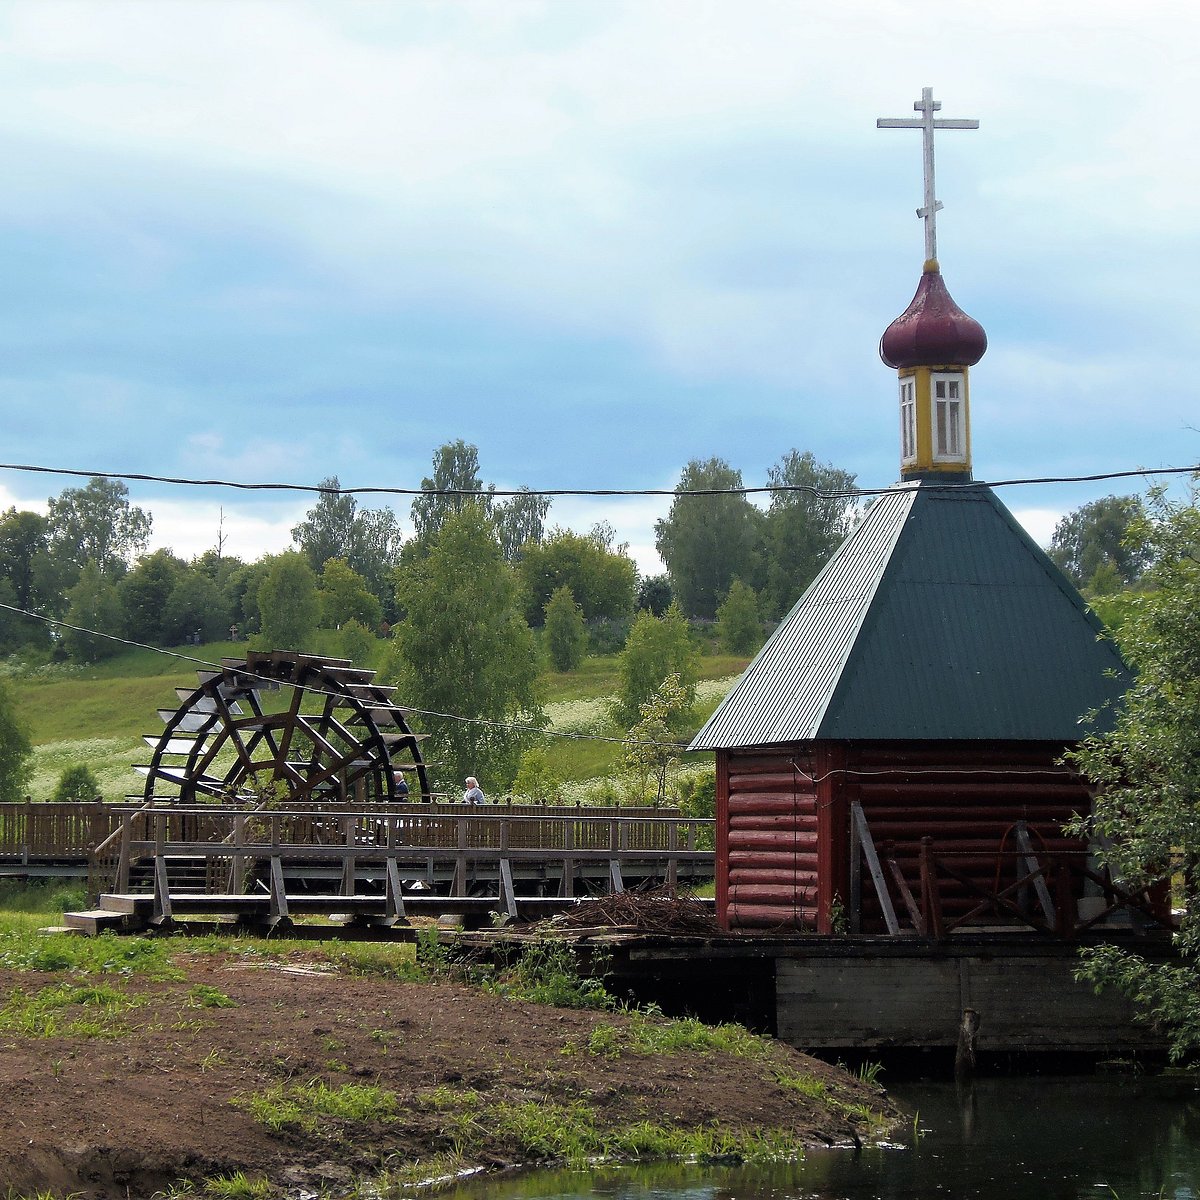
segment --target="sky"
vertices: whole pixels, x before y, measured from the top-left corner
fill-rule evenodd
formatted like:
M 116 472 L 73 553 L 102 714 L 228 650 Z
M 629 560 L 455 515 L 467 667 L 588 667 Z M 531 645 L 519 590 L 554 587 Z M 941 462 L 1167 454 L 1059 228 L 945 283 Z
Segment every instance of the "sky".
M 900 471 L 895 376 L 877 358 L 879 334 L 909 304 L 923 261 L 920 133 L 875 128 L 876 117 L 907 117 L 927 85 L 949 118 L 978 118 L 978 131 L 946 131 L 937 138 L 938 254 L 951 294 L 988 331 L 989 352 L 970 375 L 975 478 L 993 480 L 1188 466 L 1200 460 L 1193 354 L 1200 321 L 1200 163 L 1194 126 L 1200 5 L 1177 3 L 981 1 L 937 8 L 904 0 L 602 0 L 385 0 L 324 2 L 0 0 L 0 458 L 7 464 L 234 481 L 418 488 L 438 445 L 459 437 L 478 446 L 482 477 L 502 488 L 673 488 L 688 460 L 721 456 L 753 486 L 793 447 L 856 475 L 860 487 L 889 486 Z M 249 559 L 284 549 L 313 496 L 130 482 L 130 499 L 154 515 L 153 543 L 188 558 L 216 545 Z M 652 530 L 668 499 L 555 500 L 548 521 L 581 530 L 607 519 L 647 574 L 659 570 Z M 1061 514 L 1109 493 L 1143 492 L 1154 479 L 1005 488 L 1000 495 L 1043 545 Z M 0 505 L 33 508 L 84 479 L 0 469 Z M 408 527 L 408 500 L 391 502 Z

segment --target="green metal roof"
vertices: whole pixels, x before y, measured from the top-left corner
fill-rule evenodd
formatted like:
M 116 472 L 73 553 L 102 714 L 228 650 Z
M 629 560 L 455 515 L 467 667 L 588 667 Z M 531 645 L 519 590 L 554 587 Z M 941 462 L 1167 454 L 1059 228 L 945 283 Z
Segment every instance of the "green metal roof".
M 1129 670 L 1078 593 L 987 487 L 951 488 L 926 483 L 900 487 L 881 497 L 811 585 L 691 744 L 692 749 L 732 748 L 818 739 L 885 740 L 1018 740 L 1075 741 L 1088 731 L 1082 716 L 1118 699 L 1130 682 Z

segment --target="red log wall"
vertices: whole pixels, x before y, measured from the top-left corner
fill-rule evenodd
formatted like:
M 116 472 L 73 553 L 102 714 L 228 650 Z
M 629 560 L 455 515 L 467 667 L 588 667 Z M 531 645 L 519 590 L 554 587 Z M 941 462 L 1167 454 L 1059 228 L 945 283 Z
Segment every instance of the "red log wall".
M 1015 880 L 1015 859 L 997 854 L 1001 847 L 1015 851 L 1014 824 L 1026 821 L 1034 850 L 1068 851 L 1077 867 L 1086 861 L 1086 845 L 1062 834 L 1063 823 L 1089 806 L 1089 788 L 1073 772 L 1056 764 L 1065 747 L 1043 743 L 818 743 L 775 748 L 718 752 L 717 902 L 721 923 L 729 929 L 805 929 L 830 933 L 836 911 L 849 912 L 849 803 L 861 803 L 880 855 L 889 849 L 915 896 L 921 895 L 918 853 L 922 837 L 932 837 L 934 853 L 945 852 L 955 868 L 986 891 Z M 938 885 L 946 918 L 952 920 L 979 902 L 963 885 L 942 876 Z M 864 867 L 861 891 L 862 931 L 871 933 L 885 928 L 871 877 Z
M 1017 881 L 1017 860 L 999 851 L 1017 851 L 1015 822 L 1026 821 L 1033 850 L 1065 853 L 1076 872 L 1086 863 L 1086 842 L 1064 835 L 1063 824 L 1090 807 L 1089 787 L 1075 772 L 1057 764 L 1066 747 L 1048 743 L 944 743 L 914 744 L 861 743 L 854 746 L 843 785 L 845 800 L 861 803 L 878 852 L 895 858 L 914 896 L 920 896 L 919 848 L 922 837 L 931 837 L 934 856 L 945 855 L 946 861 L 976 886 L 989 892 Z M 940 874 L 938 888 L 945 917 L 951 921 L 973 909 L 981 899 L 959 883 Z M 863 933 L 885 928 L 874 886 L 864 867 L 861 892 Z M 1082 892 L 1082 882 L 1076 873 L 1074 891 L 1077 899 Z M 900 899 L 892 889 L 893 903 L 902 912 Z M 841 885 L 848 886 L 848 859 L 844 875 Z M 996 914 L 994 919 L 1011 924 L 1013 920 Z
M 817 785 L 813 782 L 816 757 L 810 748 L 798 748 L 794 754 L 723 752 L 718 753 L 718 884 L 717 888 L 718 916 L 724 928 L 758 929 L 814 927 L 817 919 L 818 859 Z

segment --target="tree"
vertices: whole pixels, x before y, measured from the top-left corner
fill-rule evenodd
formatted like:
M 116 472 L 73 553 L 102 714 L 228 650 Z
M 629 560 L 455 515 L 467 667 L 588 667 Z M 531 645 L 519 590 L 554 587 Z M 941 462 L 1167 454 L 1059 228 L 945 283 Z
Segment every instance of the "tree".
M 393 572 L 400 562 L 404 536 L 394 511 L 389 508 L 360 510 L 357 515 L 356 530 L 358 558 L 349 560 L 349 565 L 363 577 L 370 591 L 381 603 L 383 616 L 390 621 L 395 619 Z
M 167 640 L 166 644 L 182 644 L 199 633 L 201 640 L 208 642 L 226 638 L 230 627 L 232 610 L 228 597 L 208 575 L 189 568 L 181 574 L 167 600 L 163 616 L 164 636 Z
M 769 617 L 779 617 L 788 611 L 852 529 L 856 513 L 854 496 L 848 494 L 855 486 L 855 475 L 818 462 L 812 453 L 792 450 L 767 472 L 769 486 L 797 490 L 774 491 L 764 523 L 763 554 L 766 565 L 764 597 Z
M 319 574 L 329 558 L 349 559 L 356 556 L 358 550 L 356 522 L 357 501 L 354 496 L 341 494 L 338 476 L 324 478 L 318 485 L 321 490 L 319 501 L 306 513 L 304 520 L 291 529 L 293 541 L 305 556 L 313 572 Z
M 146 549 L 152 526 L 152 519 L 149 514 L 131 504 L 125 483 L 93 477 L 84 488 L 64 490 L 57 498 L 50 497 L 48 517 L 49 548 L 52 554 L 75 569 L 76 577 L 88 561 L 94 562 L 101 575 L 113 579 L 121 578 L 134 558 Z
M 0 601 L 24 610 L 51 615 L 61 610 L 52 597 L 43 596 L 38 568 L 39 560 L 44 559 L 48 545 L 47 520 L 39 514 L 10 507 L 0 518 Z M 9 652 L 26 645 L 49 645 L 49 626 L 38 620 L 9 612 L 0 612 L 0 652 Z
M 366 580 L 343 559 L 330 558 L 325 561 L 318 586 L 321 612 L 321 626 L 328 628 L 338 628 L 350 621 L 356 621 L 371 630 L 377 629 L 382 620 L 382 606 L 367 586 Z
M 361 576 L 366 586 L 383 607 L 390 608 L 393 598 L 391 576 L 400 559 L 403 535 L 394 512 L 390 509 L 367 510 L 359 508 L 355 497 L 341 493 L 337 475 L 321 480 L 321 496 L 316 505 L 306 513 L 305 519 L 292 529 L 293 540 L 306 557 L 313 571 L 319 575 L 329 559 L 340 559 Z
M 67 803 L 91 801 L 100 796 L 100 785 L 90 768 L 85 765 L 79 764 L 64 769 L 60 776 L 53 798 L 55 803 Z
M 654 616 L 663 616 L 673 599 L 669 577 L 665 573 L 642 578 L 637 589 L 636 604 L 637 609 L 650 611 Z
M 0 803 L 17 803 L 24 799 L 25 790 L 31 777 L 32 744 L 28 730 L 10 686 L 4 678 L 0 676 Z
M 372 664 L 379 643 L 373 632 L 357 620 L 351 619 L 343 624 L 340 630 L 339 643 L 342 656 L 348 659 L 357 666 L 368 667 Z
M 191 569 L 167 549 L 160 549 L 141 557 L 131 571 L 120 580 L 117 589 L 124 615 L 124 624 L 126 635 L 136 640 L 158 646 L 181 643 L 183 639 L 170 635 L 166 629 L 166 604 L 179 581 Z
M 755 548 L 762 516 L 742 494 L 686 495 L 680 493 L 709 489 L 724 493 L 742 486 L 742 474 L 720 458 L 693 460 L 684 469 L 668 516 L 656 523 L 656 547 L 666 565 L 675 599 L 686 615 L 713 619 L 720 598 L 726 594 L 734 578 L 751 579 L 755 565 Z
M 688 699 L 688 710 L 694 705 L 697 674 L 696 655 L 691 645 L 687 623 L 677 604 L 672 604 L 663 618 L 656 618 L 646 611 L 638 614 L 620 658 L 620 689 L 612 708 L 613 719 L 623 728 L 628 728 L 641 719 L 641 708 L 660 688 L 668 676 L 674 674 Z
M 468 773 L 480 777 L 489 790 L 500 790 L 511 782 L 521 755 L 544 720 L 537 690 L 538 664 L 534 638 L 520 611 L 517 580 L 505 561 L 492 524 L 481 506 L 467 504 L 460 512 L 447 514 L 425 554 L 397 573 L 397 600 L 406 617 L 393 630 L 395 657 L 392 668 L 398 680 L 400 701 L 428 713 L 419 719 L 430 735 L 431 767 L 440 788 L 458 790 Z
M 503 502 L 495 503 L 493 509 L 493 517 L 504 556 L 508 562 L 516 562 L 527 545 L 540 543 L 544 535 L 544 520 L 549 510 L 551 501 L 549 497 L 535 494 L 523 487 L 518 494 Z
M 95 561 L 87 560 L 76 584 L 68 593 L 67 627 L 63 630 L 62 643 L 69 656 L 77 662 L 95 662 L 111 656 L 120 649 L 120 643 L 115 639 L 121 632 L 124 621 L 123 611 L 115 585 L 103 575 Z
M 646 803 L 650 784 L 654 785 L 654 804 L 664 802 L 668 776 L 672 767 L 679 763 L 683 747 L 677 740 L 677 732 L 691 719 L 695 696 L 694 683 L 689 691 L 677 673 L 673 671 L 640 707 L 640 721 L 629 730 L 629 741 L 623 753 L 623 762 L 633 775 L 641 803 Z
M 416 540 L 424 545 L 428 545 L 449 517 L 461 513 L 466 507 L 477 506 L 486 514 L 491 515 L 492 499 L 490 492 L 485 492 L 479 473 L 478 448 L 458 439 L 438 448 L 433 457 L 434 476 L 421 479 L 422 494 L 412 500 L 411 511 Z
M 1172 1053 L 1178 1056 L 1200 1049 L 1200 681 L 1200 512 L 1194 492 L 1189 504 L 1170 504 L 1159 494 L 1152 494 L 1150 515 L 1130 522 L 1130 541 L 1146 547 L 1152 562 L 1146 577 L 1152 587 L 1136 599 L 1123 624 L 1120 646 L 1137 672 L 1109 731 L 1086 737 L 1071 758 L 1098 790 L 1091 817 L 1078 822 L 1078 830 L 1093 836 L 1096 851 L 1126 887 L 1136 890 L 1173 875 L 1183 893 L 1185 913 L 1175 938 L 1182 964 L 1153 964 L 1112 944 L 1085 951 L 1085 972 L 1099 985 L 1117 985 L 1171 1034 Z
M 545 607 L 544 642 L 552 663 L 557 671 L 564 672 L 577 669 L 584 657 L 587 644 L 587 631 L 581 607 L 576 603 L 569 587 L 565 585 L 555 590 Z
M 1139 496 L 1110 496 L 1082 506 L 1063 517 L 1055 528 L 1049 552 L 1051 558 L 1077 587 L 1091 589 L 1098 585 L 1103 594 L 1137 582 L 1150 560 L 1152 548 L 1144 538 L 1146 509 Z
M 287 551 L 274 557 L 258 590 L 258 605 L 262 627 L 256 641 L 266 650 L 301 650 L 312 640 L 319 621 L 320 609 L 315 576 L 304 555 L 295 551 Z
M 585 621 L 625 619 L 632 612 L 637 578 L 636 565 L 623 548 L 611 549 L 596 530 L 586 535 L 556 528 L 541 544 L 528 543 L 518 567 L 525 595 L 525 616 L 531 625 L 541 624 L 548 601 L 557 589 L 566 585 L 581 608 Z
M 45 551 L 49 544 L 47 520 L 39 514 L 10 507 L 0 517 L 0 576 L 9 579 L 16 605 L 28 609 L 35 608 L 38 602 L 34 565 L 37 555 Z
M 512 785 L 514 795 L 524 798 L 532 803 L 547 804 L 556 804 L 562 801 L 562 779 L 552 765 L 545 749 L 539 746 L 532 746 L 522 755 L 517 773 Z
M 740 580 L 734 580 L 727 596 L 717 611 L 718 634 L 722 648 L 731 654 L 748 655 L 757 651 L 763 642 L 763 626 L 759 611 L 758 599 L 752 588 Z

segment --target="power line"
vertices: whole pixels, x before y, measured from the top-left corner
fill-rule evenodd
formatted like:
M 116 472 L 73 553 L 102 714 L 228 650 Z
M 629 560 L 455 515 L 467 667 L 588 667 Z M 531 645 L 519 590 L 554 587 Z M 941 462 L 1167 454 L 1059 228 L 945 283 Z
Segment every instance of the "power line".
M 807 484 L 758 485 L 729 488 L 666 489 L 640 488 L 529 488 L 480 490 L 389 487 L 376 485 L 332 488 L 318 485 L 277 482 L 251 482 L 166 476 L 141 473 L 95 471 L 26 464 L 0 463 L 0 470 L 18 472 L 138 482 L 151 482 L 193 487 L 215 487 L 246 491 L 282 491 L 334 496 L 387 495 L 412 497 L 429 496 L 472 498 L 533 496 L 538 497 L 675 497 L 735 495 L 744 496 L 781 493 L 805 493 L 819 499 L 849 499 L 866 498 L 893 492 L 899 485 L 826 491 Z M 1200 472 L 1200 463 L 1186 466 L 1128 469 L 1069 476 L 1045 476 L 982 481 L 973 480 L 922 485 L 955 491 L 1028 485 L 1083 483 L 1149 476 L 1193 474 Z
M 569 740 L 584 740 L 624 746 L 643 746 L 666 749 L 683 749 L 680 743 L 591 734 L 574 731 L 557 731 L 526 722 L 502 721 L 424 709 L 401 703 L 400 707 L 407 713 L 490 728 L 528 733 Z M 102 632 L 1 602 L 1 609 L 70 631 L 100 638 L 132 648 L 145 650 L 216 672 L 224 671 L 223 664 L 116 635 Z M 301 691 L 326 698 L 343 699 L 343 695 L 305 684 L 295 684 Z M 280 681 L 240 667 L 238 675 L 274 685 Z

